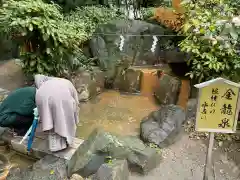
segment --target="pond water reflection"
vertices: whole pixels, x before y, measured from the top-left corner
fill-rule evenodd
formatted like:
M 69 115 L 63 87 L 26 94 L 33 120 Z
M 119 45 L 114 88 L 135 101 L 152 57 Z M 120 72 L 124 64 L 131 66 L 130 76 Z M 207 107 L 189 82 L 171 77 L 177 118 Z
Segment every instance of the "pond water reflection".
M 109 132 L 113 132 L 118 134 L 131 135 L 135 135 L 139 134 L 140 121 L 151 112 L 158 109 L 158 108 L 153 99 L 154 98 L 141 96 L 133 95 L 122 95 L 116 91 L 106 91 L 99 95 L 97 98 L 86 103 L 82 103 L 80 109 L 80 113 L 79 117 L 80 121 L 77 131 L 77 137 L 84 139 L 86 139 L 93 129 L 97 127 L 101 127 L 105 129 L 105 130 Z

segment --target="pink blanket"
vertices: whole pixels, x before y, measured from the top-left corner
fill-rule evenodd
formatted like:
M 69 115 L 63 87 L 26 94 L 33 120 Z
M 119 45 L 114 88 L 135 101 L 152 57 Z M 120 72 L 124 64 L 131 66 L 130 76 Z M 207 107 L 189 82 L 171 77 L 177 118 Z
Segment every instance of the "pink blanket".
M 78 116 L 78 96 L 77 92 L 75 88 L 71 82 L 65 79 L 52 77 L 48 77 L 43 75 L 35 75 L 35 83 L 37 87 L 36 98 L 36 102 L 38 110 L 42 128 L 43 131 L 53 132 L 62 137 L 65 138 L 68 144 L 72 144 L 73 140 L 75 136 L 77 125 L 79 121 Z

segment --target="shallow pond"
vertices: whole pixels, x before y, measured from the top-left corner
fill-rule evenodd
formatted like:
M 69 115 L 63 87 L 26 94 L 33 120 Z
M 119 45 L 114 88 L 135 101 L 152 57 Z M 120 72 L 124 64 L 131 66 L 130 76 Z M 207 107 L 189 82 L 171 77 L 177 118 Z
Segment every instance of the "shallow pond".
M 105 130 L 109 132 L 113 132 L 118 134 L 131 135 L 135 135 L 139 134 L 140 121 L 151 112 L 158 109 L 158 108 L 153 99 L 154 98 L 141 96 L 133 95 L 123 95 L 116 91 L 106 91 L 99 95 L 97 98 L 86 103 L 81 104 L 80 114 L 79 116 L 80 122 L 77 131 L 77 137 L 84 139 L 86 139 L 91 132 L 97 127 L 101 127 L 105 129 Z
M 139 133 L 140 121 L 151 112 L 159 108 L 154 102 L 152 98 L 134 95 L 122 95 L 116 91 L 106 91 L 101 94 L 95 98 L 85 103 L 81 103 L 80 116 L 80 122 L 77 131 L 77 137 L 84 139 L 86 139 L 91 132 L 97 127 L 101 127 L 109 132 L 113 132 L 118 134 L 131 135 L 138 135 Z M 5 148 L 0 146 L 0 154 L 4 154 L 8 158 L 12 165 L 17 164 L 21 167 L 26 167 L 32 164 L 37 160 L 31 159 L 26 156 L 21 155 L 11 150 L 5 150 Z

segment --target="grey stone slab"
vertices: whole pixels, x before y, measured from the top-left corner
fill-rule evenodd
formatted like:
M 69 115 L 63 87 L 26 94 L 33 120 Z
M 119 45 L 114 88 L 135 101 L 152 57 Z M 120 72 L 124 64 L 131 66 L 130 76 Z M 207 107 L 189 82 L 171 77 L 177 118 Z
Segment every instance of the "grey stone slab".
M 5 141 L 9 142 L 11 144 L 11 148 L 14 150 L 23 154 L 26 154 L 35 158 L 40 159 L 47 155 L 52 155 L 66 160 L 70 160 L 77 149 L 83 142 L 83 140 L 81 139 L 76 138 L 74 139 L 74 143 L 68 148 L 64 150 L 54 153 L 50 152 L 48 146 L 48 140 L 46 134 L 44 134 L 36 133 L 36 135 L 34 139 L 31 152 L 27 152 L 27 140 L 25 140 L 21 145 L 20 142 L 22 138 L 22 137 L 17 136 L 13 136 L 12 132 L 6 131 L 2 134 L 1 138 Z

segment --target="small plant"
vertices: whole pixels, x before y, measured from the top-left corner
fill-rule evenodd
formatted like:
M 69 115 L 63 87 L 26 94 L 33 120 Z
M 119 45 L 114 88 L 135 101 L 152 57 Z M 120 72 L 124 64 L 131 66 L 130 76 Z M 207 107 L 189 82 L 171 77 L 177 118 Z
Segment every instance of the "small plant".
M 156 152 L 159 154 L 161 154 L 162 151 L 161 150 L 156 144 L 150 143 L 149 142 L 149 147 L 152 148 L 156 149 Z
M 110 156 L 106 156 L 105 159 L 105 163 L 112 164 L 113 160 L 114 159 Z

